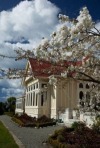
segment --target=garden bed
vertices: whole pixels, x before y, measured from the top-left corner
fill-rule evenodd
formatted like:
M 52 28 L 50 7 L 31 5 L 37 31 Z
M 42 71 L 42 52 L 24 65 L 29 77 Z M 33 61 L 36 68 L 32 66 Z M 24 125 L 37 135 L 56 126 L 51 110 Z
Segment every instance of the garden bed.
M 39 118 L 31 117 L 26 114 L 24 114 L 20 116 L 16 115 L 13 117 L 12 118 L 13 121 L 19 124 L 19 126 L 30 127 L 34 127 L 38 128 L 43 127 L 56 125 L 56 122 L 52 119 L 49 118 L 45 116 L 43 116 Z
M 53 147 L 58 148 L 91 148 L 89 147 L 94 148 L 99 148 L 100 146 L 100 133 L 98 133 L 94 130 L 87 127 L 86 127 L 84 123 L 78 122 L 79 123 L 74 123 L 71 128 L 65 127 L 61 129 L 54 132 L 54 134 L 49 137 L 48 141 Z

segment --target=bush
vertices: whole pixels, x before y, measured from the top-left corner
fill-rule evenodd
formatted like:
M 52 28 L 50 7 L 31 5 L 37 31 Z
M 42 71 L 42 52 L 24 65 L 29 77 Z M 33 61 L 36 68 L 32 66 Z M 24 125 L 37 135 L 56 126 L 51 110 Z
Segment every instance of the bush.
M 75 130 L 83 130 L 86 126 L 87 125 L 83 122 L 76 122 L 72 123 L 71 129 L 72 128 Z
M 25 113 L 17 117 L 20 119 L 23 119 L 27 121 L 33 121 L 33 118 L 29 116 Z
M 36 123 L 25 123 L 24 126 L 27 127 L 36 127 L 37 126 Z
M 15 118 L 21 121 L 24 125 L 24 126 L 29 127 L 35 127 L 39 128 L 40 127 L 44 127 L 49 126 L 56 125 L 56 122 L 55 122 L 51 119 L 45 116 L 43 116 L 37 119 L 34 117 L 34 118 L 29 116 L 26 114 L 25 114 L 18 116 L 18 114 L 17 114 L 13 116 L 15 117 L 13 118 Z
M 95 121 L 93 125 L 92 124 L 92 128 L 96 133 L 100 134 L 100 115 L 98 116 L 97 116 Z
M 56 130 L 53 135 L 52 134 L 49 138 L 49 142 L 53 147 L 60 148 L 76 148 L 80 147 L 79 148 L 83 147 L 86 148 L 84 147 L 89 148 L 89 147 L 93 148 L 95 147 L 99 148 L 100 146 L 100 134 L 97 133 L 93 130 L 85 126 L 86 125 L 82 122 L 75 122 L 74 124 L 73 122 L 72 128 L 65 127 L 59 130 Z
M 58 135 L 57 140 L 60 142 L 65 142 L 65 138 L 61 135 Z
M 59 144 L 59 142 L 58 141 L 53 139 L 49 137 L 48 141 L 54 148 L 58 148 Z
M 47 116 L 44 115 L 37 119 L 37 122 L 41 122 L 39 123 L 43 122 L 41 123 L 49 122 L 53 122 L 53 120 L 52 119 L 47 117 Z
M 56 125 L 56 122 L 51 122 L 41 123 L 37 122 L 36 126 L 39 128 L 40 127 L 44 127 Z

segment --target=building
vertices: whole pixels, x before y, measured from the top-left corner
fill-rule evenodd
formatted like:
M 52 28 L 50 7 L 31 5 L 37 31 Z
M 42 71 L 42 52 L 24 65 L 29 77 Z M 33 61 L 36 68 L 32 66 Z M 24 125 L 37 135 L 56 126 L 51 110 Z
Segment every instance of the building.
M 87 111 L 88 111 L 88 107 L 91 102 L 90 103 L 90 98 L 92 97 L 90 92 L 93 87 L 95 87 L 95 85 L 94 85 L 90 87 L 88 83 L 89 82 L 84 81 L 84 82 L 68 77 L 62 77 L 60 72 L 64 72 L 66 68 L 65 66 L 60 66 L 62 65 L 58 64 L 51 63 L 47 61 L 39 61 L 35 59 L 30 58 L 26 66 L 26 77 L 23 78 L 23 82 L 22 82 L 25 87 L 26 92 L 25 93 L 25 98 L 24 108 L 23 112 L 24 112 L 30 116 L 35 117 L 39 117 L 43 115 L 45 115 L 48 117 L 58 119 L 62 119 L 63 121 L 67 121 L 70 119 L 77 119 L 79 115 L 77 114 L 76 116 L 78 105 L 84 105 L 87 107 Z M 18 110 L 18 102 L 21 102 L 22 98 L 17 100 L 16 107 L 16 113 L 20 112 L 20 110 Z M 23 101 L 22 101 L 22 105 L 23 103 Z
M 17 114 L 22 115 L 25 111 L 25 96 L 21 97 L 20 97 L 16 99 L 16 106 L 15 113 L 19 113 Z

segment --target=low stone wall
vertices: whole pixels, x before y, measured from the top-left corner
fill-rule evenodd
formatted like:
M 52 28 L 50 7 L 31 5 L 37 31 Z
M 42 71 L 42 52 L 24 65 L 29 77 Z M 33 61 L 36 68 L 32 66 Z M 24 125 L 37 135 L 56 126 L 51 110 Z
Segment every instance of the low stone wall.
M 96 114 L 91 112 L 86 112 L 84 113 L 80 113 L 80 121 L 81 121 L 85 122 L 88 126 L 92 126 L 95 120 L 96 116 Z

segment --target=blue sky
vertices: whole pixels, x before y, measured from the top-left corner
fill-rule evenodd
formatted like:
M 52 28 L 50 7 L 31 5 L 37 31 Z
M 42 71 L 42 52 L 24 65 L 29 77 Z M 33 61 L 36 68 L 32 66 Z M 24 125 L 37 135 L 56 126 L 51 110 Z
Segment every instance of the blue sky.
M 49 0 L 49 4 L 47 0 L 21 1 L 23 0 L 0 0 L 0 54 L 2 54 L 10 56 L 14 56 L 14 49 L 18 49 L 16 48 L 21 47 L 24 49 L 31 49 L 31 50 L 35 47 L 36 47 L 43 37 L 47 37 L 48 38 L 54 29 L 55 29 L 59 22 L 57 17 L 59 13 L 62 13 L 67 15 L 72 18 L 78 16 L 79 12 L 82 7 L 87 6 L 88 9 L 94 21 L 98 22 L 98 23 L 100 27 L 100 7 L 99 9 L 100 4 L 100 0 Z M 17 97 L 22 95 L 23 91 L 21 84 L 21 80 L 14 80 L 2 79 L 4 80 L 0 80 L 0 101 L 6 100 L 8 97 L 13 96 Z M 14 60 L 8 59 L 4 59 L 0 57 L 0 68 L 4 69 L 11 68 L 24 68 L 26 64 L 22 61 L 15 62 Z
M 53 3 L 62 10 L 60 11 L 63 12 L 65 14 L 69 15 L 70 17 L 74 17 L 78 15 L 80 8 L 85 7 L 83 6 L 87 6 L 89 11 L 90 11 L 90 13 L 95 21 L 100 19 L 100 0 L 49 0 Z M 20 1 L 24 1 L 22 0 L 1 0 L 0 3 L 0 11 L 5 10 L 11 9 L 12 8 L 17 5 Z

